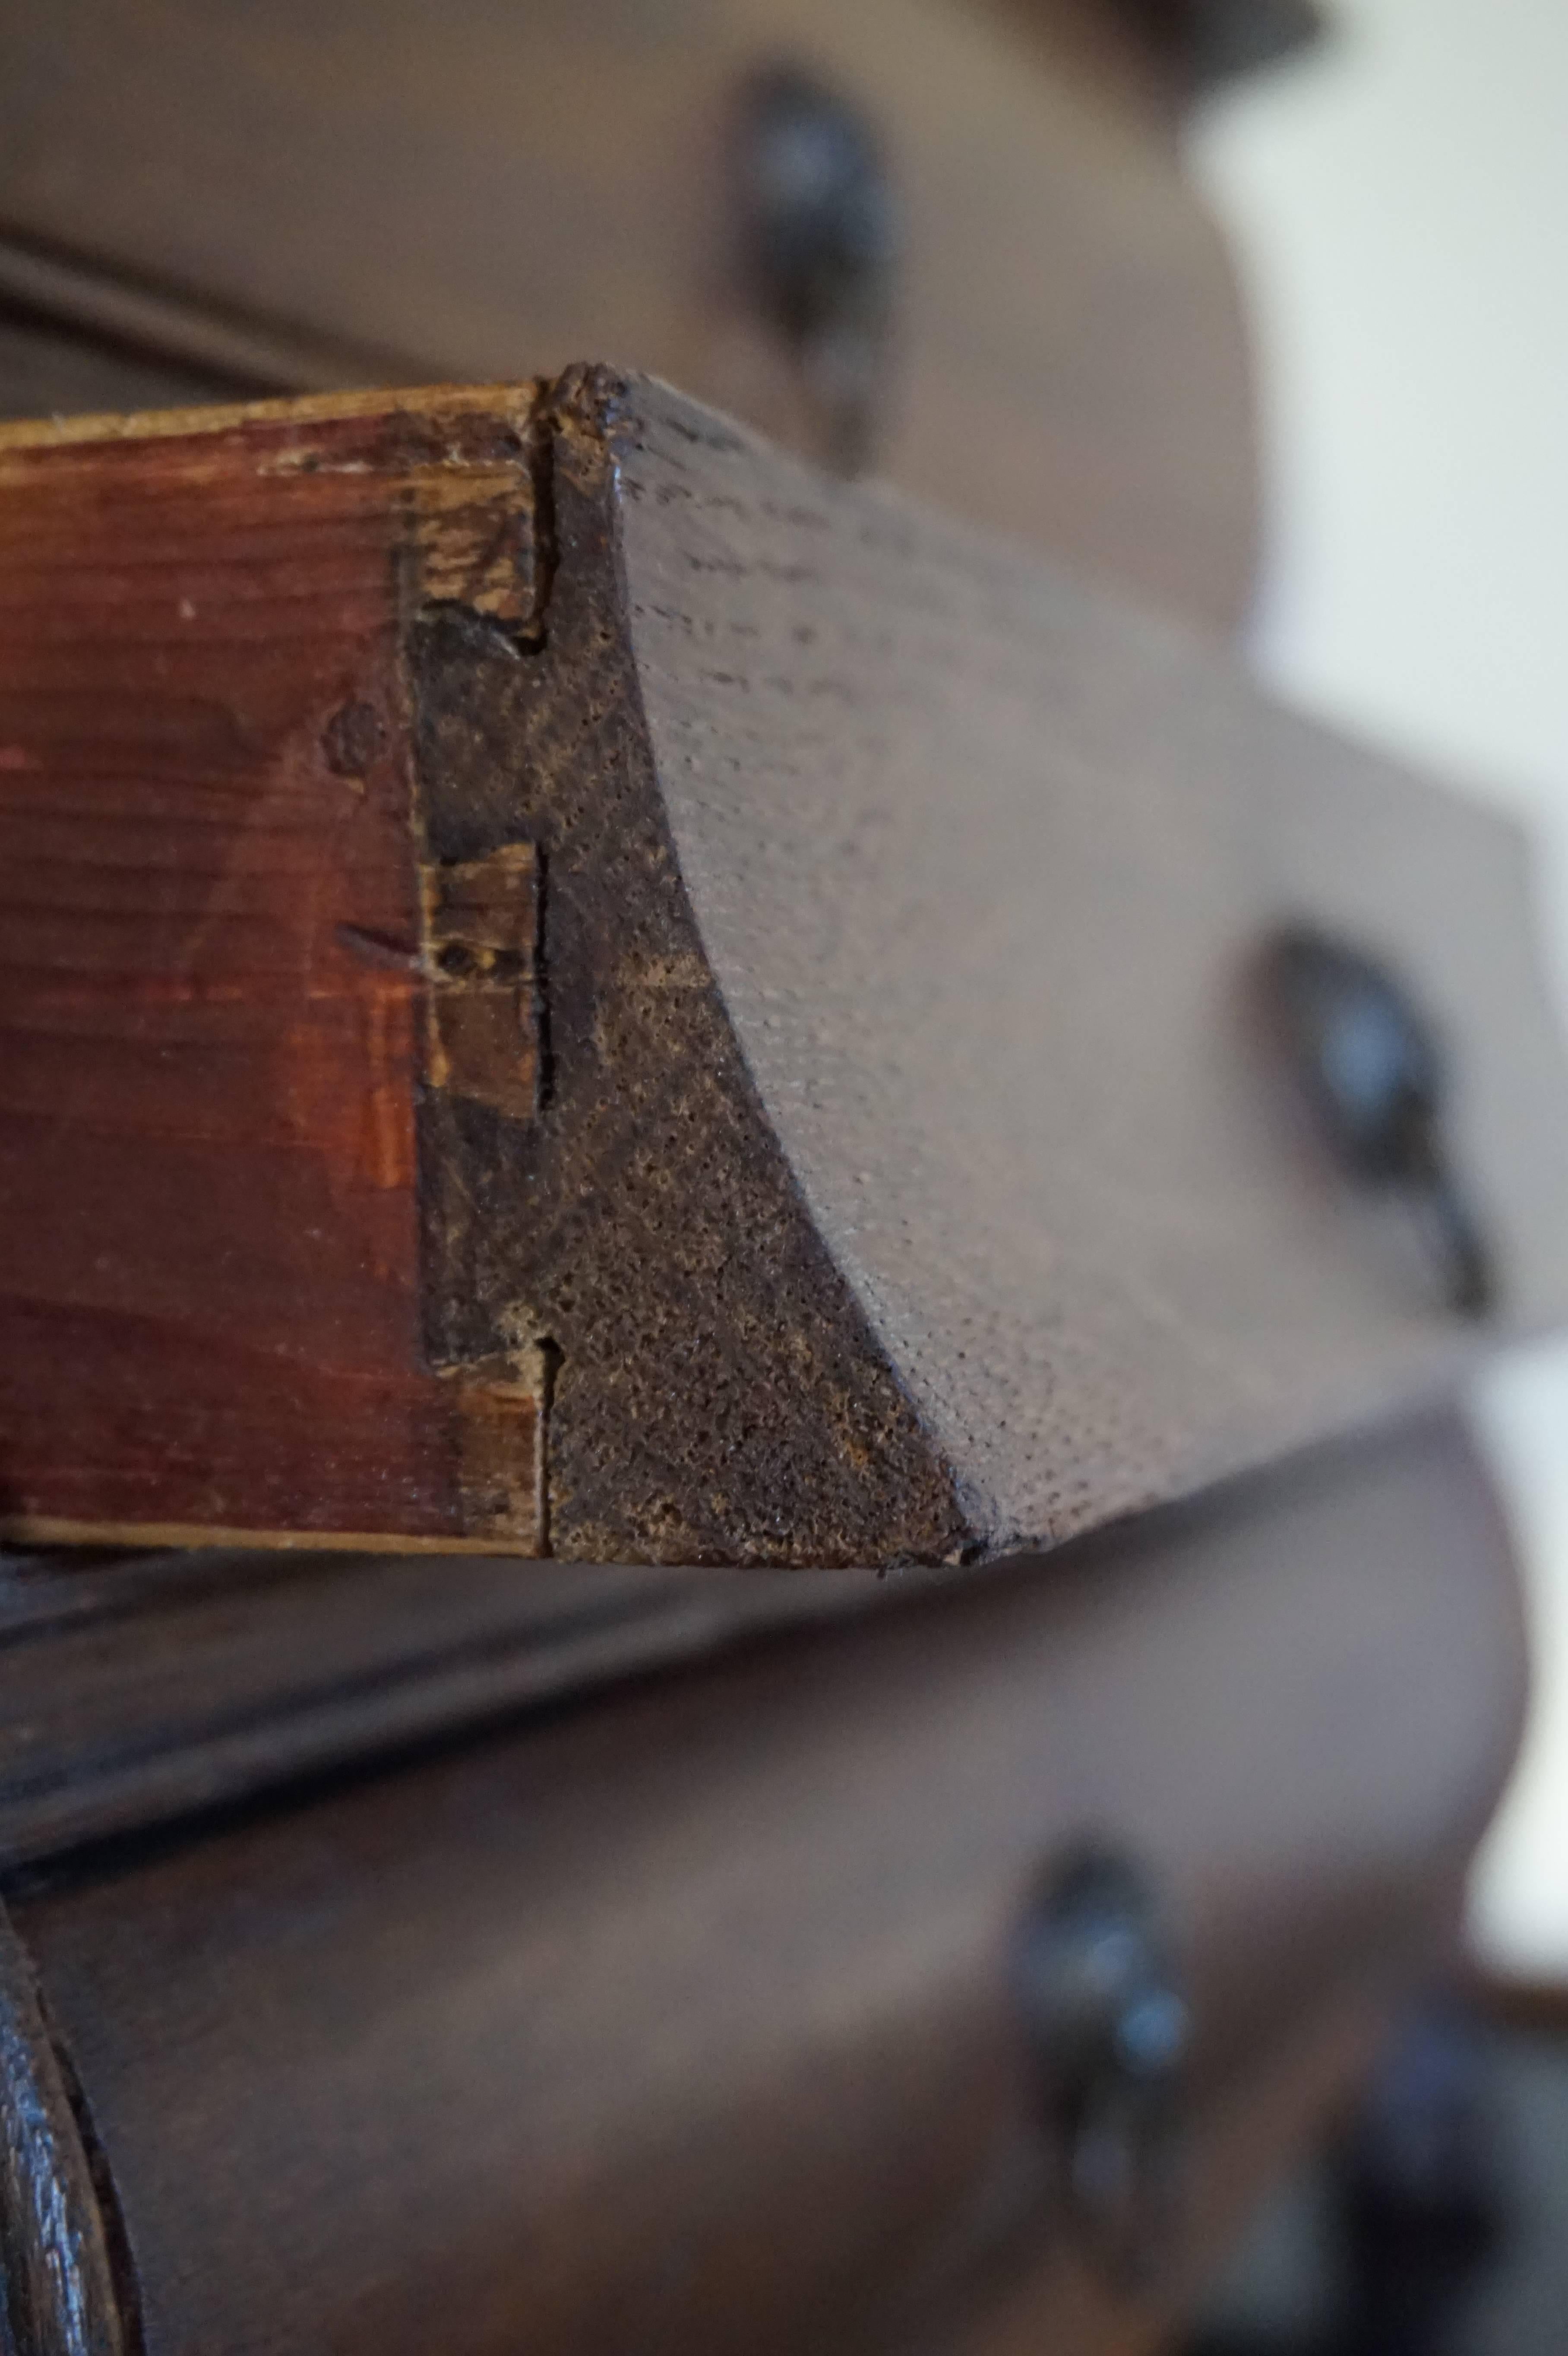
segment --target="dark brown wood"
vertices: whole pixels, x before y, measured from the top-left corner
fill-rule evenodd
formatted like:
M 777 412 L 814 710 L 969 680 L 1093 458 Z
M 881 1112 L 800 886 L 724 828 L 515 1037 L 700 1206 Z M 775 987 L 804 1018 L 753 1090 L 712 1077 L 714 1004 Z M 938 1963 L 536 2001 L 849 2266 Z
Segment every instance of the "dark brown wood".
M 40 2007 L 30 1961 L 0 1912 L 0 2340 L 9 2356 L 123 2356 L 122 2286 L 116 2284 L 106 2216 L 73 2106 L 71 2089 Z
M 98 336 L 80 325 L 63 326 L 48 316 L 0 301 L 0 420 L 36 419 L 47 416 L 162 408 L 244 397 L 250 387 Z
M 1471 1955 L 1463 1987 L 1467 1998 L 1478 2011 L 1512 2029 L 1568 2041 L 1568 1979 L 1529 1975 L 1487 1965 Z
M 1206 2264 L 1240 2194 L 1332 2094 L 1388 1995 L 1424 1954 L 1508 1763 L 1523 1699 L 1520 1620 L 1502 1526 L 1452 1419 L 1442 1417 L 1088 1541 L 1045 1565 L 795 1631 L 302 1800 L 10 1879 L 7 1902 L 82 2103 L 127 2252 L 127 2329 L 153 2356 L 293 2350 L 686 2351 L 1014 2347 L 1135 2345 L 1183 2293 L 1184 2271 L 1143 2302 L 1096 2286 L 1065 2241 L 1008 1973 L 1011 1930 L 1040 1869 L 1092 1831 L 1145 1858 L 1169 1909 L 1193 1994 L 1196 2174 L 1182 2268 Z
M 933 2334 L 921 2356 L 1040 2356 L 1042 2346 L 1081 2356 L 1168 2356 L 1186 2343 L 1185 2329 L 1211 2286 L 1219 2254 L 1228 2249 L 1282 2171 L 1283 2155 L 1303 2153 L 1322 2132 L 1334 2105 L 1332 2090 L 1351 2086 L 1367 2072 L 1388 2032 L 1387 1993 L 1368 1976 L 1327 2000 L 1205 2105 L 1195 2133 L 1203 2192 L 1202 2230 L 1190 2237 L 1180 2264 L 1159 2289 L 1139 2299 L 1114 2297 L 1067 2249 L 1044 2248 L 1021 2270 L 996 2269 L 997 2279 L 975 2286 L 968 2314 L 955 2329 Z
M 515 1559 L 421 1555 L 365 1558 L 198 1552 L 161 1558 L 126 1557 L 82 1569 L 74 1555 L 11 1565 L 0 1583 L 0 1869 L 24 1864 L 368 1760 L 534 1707 L 549 1706 L 799 1621 L 820 1626 L 887 1603 L 896 1588 L 861 1570 L 800 1578 L 575 1565 L 521 1575 Z M 926 1582 L 908 1572 L 895 1585 L 901 1598 Z
M 1120 0 L 1126 15 L 1168 55 L 1193 92 L 1203 92 L 1235 77 L 1296 55 L 1318 42 L 1328 27 L 1328 10 L 1316 0 Z
M 598 352 L 663 376 L 815 456 L 822 433 L 786 337 L 758 305 L 741 237 L 735 139 L 744 91 L 759 69 L 803 63 L 866 112 L 885 146 L 905 217 L 892 389 L 878 438 L 878 463 L 905 487 L 988 524 L 1039 539 L 1070 561 L 1233 629 L 1251 594 L 1258 509 L 1254 423 L 1240 302 L 1225 251 L 1179 166 L 1175 79 L 1117 0 L 1032 0 L 1025 27 L 1002 12 L 914 0 L 731 0 L 627 9 L 624 1 L 344 0 L 316 20 L 287 0 L 253 0 L 240 15 L 186 0 L 132 9 L 110 0 L 12 0 L 0 21 L 0 290 L 191 366 L 234 371 L 259 392 L 528 375 Z
M 587 1560 L 819 1564 L 946 1560 L 1051 1541 L 1260 1461 L 1450 1380 L 1476 1354 L 1433 1286 L 1399 1262 L 1315 1158 L 1251 1028 L 1248 970 L 1272 926 L 1304 914 L 1389 952 L 1449 1036 L 1456 1160 L 1493 1237 L 1512 1329 L 1568 1311 L 1568 1114 L 1559 1051 L 1531 957 L 1521 846 L 1508 825 L 1275 712 L 1194 642 L 880 493 L 837 487 L 658 387 L 592 370 L 544 390 L 441 393 L 0 434 L 0 792 L 9 972 L 0 1051 L 5 1509 L 13 1533 L 466 1542 Z

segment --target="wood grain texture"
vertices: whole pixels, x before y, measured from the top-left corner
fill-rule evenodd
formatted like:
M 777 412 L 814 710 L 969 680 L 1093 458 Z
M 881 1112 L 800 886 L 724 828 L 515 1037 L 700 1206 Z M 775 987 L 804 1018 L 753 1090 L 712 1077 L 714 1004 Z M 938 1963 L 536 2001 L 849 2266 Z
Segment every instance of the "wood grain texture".
M 379 402 L 83 441 L 19 441 L 0 454 L 0 838 L 7 882 L 0 1078 L 5 1510 L 13 1520 L 462 1537 L 464 1398 L 421 1358 L 413 1104 L 423 995 L 421 898 L 402 705 L 399 600 L 460 590 L 523 626 L 530 580 L 509 534 L 528 536 L 529 475 L 505 405 L 457 397 L 389 412 Z M 536 1513 L 535 1404 L 512 1384 L 517 1528 Z
M 1453 1051 L 1455 1153 L 1498 1243 L 1510 1316 L 1532 1323 L 1568 1308 L 1568 1139 L 1561 1049 L 1534 957 L 1524 845 L 1510 825 L 1280 711 L 1186 637 L 872 489 L 823 496 L 795 464 L 655 389 L 633 389 L 613 427 L 632 649 L 669 830 L 698 931 L 746 1065 L 816 1223 L 954 1474 L 970 1535 L 1059 1535 L 1382 1406 L 1453 1374 L 1466 1344 L 1362 1211 L 1336 1188 L 1280 1097 L 1253 1026 L 1250 962 L 1275 925 L 1300 916 L 1388 954 L 1436 1019 Z
M 596 352 L 663 376 L 812 455 L 820 432 L 788 341 L 760 306 L 747 271 L 734 146 L 749 79 L 782 60 L 805 65 L 867 112 L 886 149 L 905 219 L 895 378 L 877 462 L 906 487 L 1231 630 L 1250 596 L 1259 506 L 1253 404 L 1240 304 L 1227 255 L 1179 165 L 1176 89 L 1151 46 L 1104 0 L 1031 0 L 1027 25 L 944 0 L 346 0 L 317 17 L 287 0 L 254 0 L 240 14 L 180 0 L 11 0 L 0 21 L 0 286 L 73 317 L 201 368 L 240 369 L 258 391 L 530 375 Z
M 0 2331 L 7 2356 L 123 2356 L 127 2344 L 104 2215 L 72 2101 L 71 2087 L 41 2008 L 31 1962 L 0 1912 Z
M 1304 916 L 1392 952 L 1454 1047 L 1456 1153 L 1496 1243 L 1511 1331 L 1568 1312 L 1568 1116 L 1561 1060 L 1531 958 L 1521 848 L 1508 826 L 1271 709 L 1194 641 L 877 491 L 839 487 L 647 381 L 588 369 L 547 387 L 0 434 L 0 739 L 10 968 L 3 1050 L 5 1473 L 12 1527 L 461 1542 L 592 1561 L 848 1564 L 953 1560 L 1053 1541 L 1427 1394 L 1473 1363 L 1477 1347 L 1317 1162 L 1252 1028 L 1248 973 L 1271 926 Z
M 1196 2007 L 1191 2091 L 1198 2163 L 1187 2260 L 1200 2267 L 1235 2211 L 1239 2176 L 1277 2158 L 1334 2091 L 1374 2010 L 1424 1958 L 1508 1763 L 1523 1701 L 1520 1629 L 1507 1545 L 1486 1484 L 1450 1419 L 1438 1418 L 1084 1542 L 1052 1562 L 785 1633 L 337 1786 L 11 1881 L 8 1903 L 90 2111 L 123 2222 L 146 2356 L 332 2348 L 347 2356 L 572 2351 L 934 2350 L 1032 2344 L 1106 2349 L 1149 2330 L 1158 2311 L 1089 2284 L 1065 2241 L 1008 1971 L 1012 1930 L 1040 1870 L 1089 1831 L 1109 1834 L 1146 1860 L 1170 1912 Z
M 1516 1316 L 1562 1313 L 1568 1156 L 1559 1054 L 1529 959 L 1524 873 L 1511 830 L 1280 714 L 1184 639 L 871 493 L 839 492 L 653 387 L 571 389 L 556 432 L 553 499 L 560 551 L 548 645 L 533 667 L 446 636 L 418 658 L 426 793 L 473 818 L 502 741 L 517 745 L 525 785 L 512 819 L 549 846 L 556 1114 L 528 1142 L 532 1220 L 521 1229 L 505 1206 L 521 1144 L 464 1110 L 431 1160 L 432 1248 L 447 1256 L 453 1358 L 494 1350 L 518 1310 L 562 1352 L 550 1424 L 552 1532 L 558 1550 L 679 1559 L 796 1547 L 806 1560 L 927 1556 L 1061 1537 L 1449 1379 L 1467 1353 L 1449 1317 L 1361 1227 L 1281 1105 L 1248 1025 L 1248 960 L 1282 916 L 1305 912 L 1392 949 L 1454 1035 L 1460 1151 L 1499 1237 Z M 613 660 L 591 574 L 602 538 L 615 543 L 630 620 Z M 913 1409 L 946 1491 L 927 1481 L 902 1401 L 876 1384 L 879 1354 Z M 592 736 L 559 683 L 593 662 Z

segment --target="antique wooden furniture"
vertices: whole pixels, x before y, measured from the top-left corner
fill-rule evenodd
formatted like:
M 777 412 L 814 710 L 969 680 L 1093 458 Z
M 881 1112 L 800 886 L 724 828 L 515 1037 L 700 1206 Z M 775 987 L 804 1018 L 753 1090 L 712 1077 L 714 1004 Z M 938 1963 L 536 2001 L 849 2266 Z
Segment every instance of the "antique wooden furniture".
M 537 388 L 0 433 L 0 811 L 8 982 L 0 1060 L 6 1200 L 2 1372 L 8 1526 L 19 1537 L 480 1544 L 586 1560 L 868 1565 L 967 1559 L 1053 1541 L 1362 1419 L 1451 1376 L 1474 1333 L 1426 1276 L 1381 1252 L 1273 1075 L 1253 1004 L 1266 942 L 1303 919 L 1390 955 L 1451 1036 L 1453 1154 L 1493 1237 L 1502 1296 L 1487 1331 L 1547 1323 L 1568 1308 L 1568 1134 L 1555 1042 L 1531 973 L 1522 868 L 1509 828 L 1275 714 L 1198 645 L 888 498 L 825 483 L 652 383 L 590 371 Z
M 1511 1756 L 1524 1674 L 1508 1540 L 1446 1395 L 1494 1339 L 1564 1313 L 1568 1106 L 1531 955 L 1525 862 L 1509 829 L 1263 702 L 1221 650 L 1250 590 L 1258 506 L 1246 351 L 1228 261 L 1179 172 L 1178 123 L 1222 12 L 1190 4 L 581 5 L 20 5 L 0 25 L 0 408 L 34 422 L 0 434 L 0 2343 L 24 2351 L 867 2350 L 1155 2349 L 1259 2188 L 1363 2061 L 1390 2003 L 1452 1943 L 1466 1862 Z M 1332 959 L 1371 950 L 1444 1045 L 1388 1170 L 1299 1087 L 1270 984 L 1301 932 Z M 755 131 L 784 91 L 889 180 L 894 284 L 823 315 L 760 267 Z M 1457 1280 L 1408 1180 L 1434 1152 L 1467 1207 L 1488 1282 Z M 840 333 L 861 337 L 850 423 L 881 469 L 971 525 L 799 462 L 847 456 Z M 1059 1944 L 1083 1879 L 1144 1895 L 1080 1949 Z M 75 418 L 268 392 L 311 399 L 199 414 Z M 1326 1079 L 1319 1018 L 1291 1034 Z
M 7 830 L 5 1475 L 17 1537 L 399 1544 L 401 1559 L 225 1556 L 17 1574 L 0 1655 L 16 1696 L 0 1749 L 0 1853 L 11 1866 L 4 2083 L 11 2328 L 22 2348 L 377 2347 L 627 2347 L 997 2346 L 1046 2322 L 1085 2348 L 1148 2340 L 1213 2245 L 1256 2152 L 1289 2143 L 1444 1924 L 1510 1747 L 1521 1687 L 1506 1544 L 1452 1419 L 1418 1411 L 1504 1323 L 1563 1314 L 1568 1108 L 1531 965 L 1519 849 L 1506 826 L 1269 709 L 1200 642 L 874 490 L 835 485 L 662 387 L 589 369 L 549 385 L 6 431 L 0 440 L 0 821 Z M 1081 2185 L 1018 1964 L 1039 1879 L 1091 1839 L 1136 1861 L 1170 1926 L 1191 2172 L 1175 2251 L 1148 2287 L 1071 2256 L 1052 2185 Z M 1485 1228 L 1499 1290 L 1483 1316 L 1326 1155 L 1258 1004 L 1264 951 L 1302 926 L 1371 940 L 1443 1023 L 1454 1080 L 1442 1143 Z M 1133 2186 L 1147 2157 L 1136 2073 L 1103 2090 Z M 497 1542 L 560 1568 L 472 1558 Z
M 1505 1768 L 1522 1692 L 1511 1569 L 1487 1488 L 1448 1419 L 1435 1418 L 1066 1547 L 1044 1564 L 944 1573 L 923 1590 L 846 1574 L 615 1572 L 453 1559 L 187 1558 L 14 1578 L 0 1622 L 0 1836 L 13 1939 L 0 1965 L 5 2257 L 13 2329 L 22 2348 L 173 2351 L 722 2351 L 1152 2349 L 1275 2167 L 1372 2046 L 1385 2006 L 1450 1936 L 1465 1860 Z M 1143 2280 L 1107 2274 L 1071 2230 L 1016 1959 L 1036 1884 L 1091 1834 L 1140 1860 L 1176 1939 L 1195 2030 L 1182 2093 L 1187 2169 L 1171 2250 Z
M 316 14 L 281 0 L 216 11 L 192 0 L 12 0 L 0 30 L 0 413 L 25 416 L 380 384 L 522 379 L 592 355 L 652 371 L 816 457 L 824 434 L 798 350 L 758 288 L 745 234 L 747 100 L 760 75 L 795 64 L 857 110 L 880 144 L 901 222 L 889 375 L 871 444 L 878 472 L 972 519 L 1042 541 L 1066 558 L 1230 628 L 1246 605 L 1257 539 L 1254 429 L 1240 303 L 1226 252 L 1181 172 L 1177 133 L 1208 19 L 1306 14 L 1261 0 L 1221 7 L 1110 0 L 999 0 L 983 8 L 920 0 L 533 0 L 522 9 L 494 0 L 347 0 Z

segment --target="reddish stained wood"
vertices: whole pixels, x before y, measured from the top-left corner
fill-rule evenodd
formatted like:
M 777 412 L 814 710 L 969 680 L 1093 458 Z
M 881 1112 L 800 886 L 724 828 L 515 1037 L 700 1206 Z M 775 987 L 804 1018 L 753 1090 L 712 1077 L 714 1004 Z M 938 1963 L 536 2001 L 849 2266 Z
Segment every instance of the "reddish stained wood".
M 0 1039 L 0 1408 L 11 1527 L 482 1543 L 591 1560 L 816 1565 L 950 1560 L 1051 1542 L 1432 1391 L 1477 1355 L 1422 1273 L 1379 1250 L 1263 1065 L 1243 1003 L 1258 949 L 1287 914 L 1379 947 L 1442 1023 L 1456 1076 L 1452 1150 L 1495 1240 L 1511 1326 L 1563 1314 L 1568 1143 L 1561 1059 L 1529 947 L 1523 859 L 1509 828 L 1268 709 L 1189 640 L 876 492 L 833 487 L 649 381 L 588 369 L 549 386 L 0 436 L 0 571 L 12 625 L 0 670 L 9 1004 Z
M 526 519 L 517 451 L 497 446 L 505 406 L 487 395 L 481 449 L 457 394 L 420 410 L 328 401 L 280 415 L 156 423 L 121 439 L 12 436 L 0 444 L 0 862 L 5 879 L 0 1060 L 0 1508 L 12 1526 L 190 1525 L 449 1540 L 463 1536 L 461 1401 L 421 1356 L 412 1111 L 424 979 L 399 640 L 400 570 L 415 562 L 438 591 L 500 578 L 485 493 L 507 475 L 509 519 Z M 532 1416 L 511 1386 L 513 1425 Z

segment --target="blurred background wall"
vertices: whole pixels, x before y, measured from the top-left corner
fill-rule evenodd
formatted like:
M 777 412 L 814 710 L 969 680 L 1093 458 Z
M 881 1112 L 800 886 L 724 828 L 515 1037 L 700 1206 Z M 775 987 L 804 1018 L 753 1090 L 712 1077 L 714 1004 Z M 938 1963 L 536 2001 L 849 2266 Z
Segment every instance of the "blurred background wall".
M 1568 1017 L 1568 11 L 1562 0 L 1334 0 L 1338 36 L 1304 60 L 1212 102 L 1194 128 L 1191 159 L 1236 246 L 1253 308 L 1262 378 L 1271 506 L 1266 567 L 1252 634 L 1259 667 L 1289 700 L 1412 754 L 1522 814 L 1540 838 L 1541 905 L 1565 1021 Z M 1525 1758 L 1477 1879 L 1477 1941 L 1497 1965 L 1523 1976 L 1568 1977 L 1568 1347 L 1521 1355 L 1489 1381 L 1476 1408 L 1504 1476 L 1531 1569 L 1539 1683 Z

